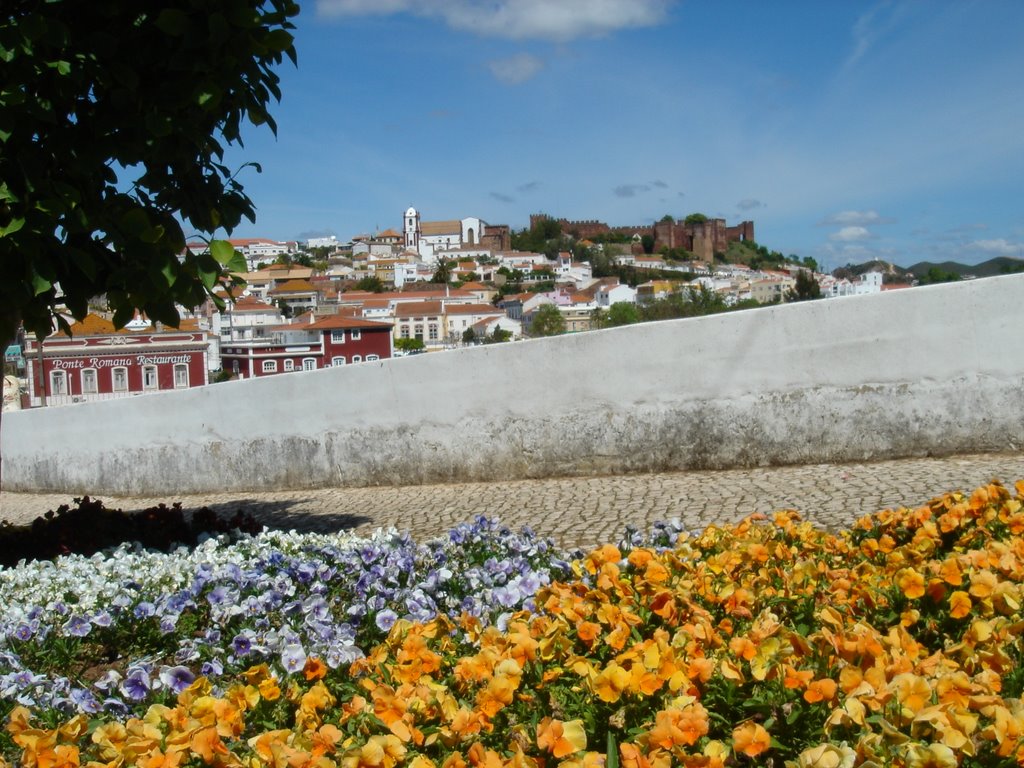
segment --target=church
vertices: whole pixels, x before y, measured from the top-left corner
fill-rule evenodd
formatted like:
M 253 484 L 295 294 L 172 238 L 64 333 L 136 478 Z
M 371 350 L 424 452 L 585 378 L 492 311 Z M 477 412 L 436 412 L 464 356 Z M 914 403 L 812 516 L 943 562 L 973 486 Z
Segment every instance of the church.
M 423 261 L 433 261 L 438 252 L 455 250 L 488 248 L 494 251 L 501 251 L 510 249 L 510 231 L 508 225 L 490 225 L 478 217 L 469 217 L 458 220 L 434 221 L 422 221 L 420 214 L 415 208 L 411 207 L 405 212 L 403 228 L 405 249 L 417 252 Z

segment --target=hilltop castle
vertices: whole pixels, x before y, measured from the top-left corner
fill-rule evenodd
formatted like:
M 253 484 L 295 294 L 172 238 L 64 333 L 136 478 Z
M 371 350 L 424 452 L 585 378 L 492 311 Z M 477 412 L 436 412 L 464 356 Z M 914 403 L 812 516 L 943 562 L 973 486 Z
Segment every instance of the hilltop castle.
M 734 227 L 727 226 L 725 219 L 713 218 L 698 222 L 691 222 L 667 220 L 648 225 L 611 227 L 606 223 L 595 220 L 568 220 L 563 218 L 554 220 L 558 222 L 563 232 L 579 238 L 590 239 L 606 234 L 618 234 L 639 238 L 646 234 L 654 237 L 654 248 L 656 252 L 663 247 L 671 249 L 680 248 L 693 253 L 699 261 L 712 262 L 715 253 L 723 253 L 731 242 L 754 240 L 754 222 L 744 221 Z M 534 214 L 529 217 L 531 229 L 542 221 L 554 218 L 544 214 Z

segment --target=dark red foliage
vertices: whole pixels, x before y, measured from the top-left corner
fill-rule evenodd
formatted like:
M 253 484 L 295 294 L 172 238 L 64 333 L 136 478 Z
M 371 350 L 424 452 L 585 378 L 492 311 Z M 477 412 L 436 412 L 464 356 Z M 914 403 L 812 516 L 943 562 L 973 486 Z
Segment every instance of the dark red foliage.
M 73 499 L 73 505 L 62 505 L 55 511 L 51 510 L 27 526 L 14 526 L 5 522 L 0 525 L 0 566 L 11 566 L 23 559 L 52 559 L 60 555 L 75 553 L 87 556 L 125 542 L 139 542 L 144 548 L 169 551 L 180 545 L 195 546 L 204 532 L 213 535 L 230 532 L 256 533 L 262 528 L 250 514 L 239 510 L 229 518 L 223 519 L 206 506 L 196 511 L 187 519 L 179 502 L 169 507 L 164 504 L 133 513 L 109 509 L 100 501 L 86 497 Z

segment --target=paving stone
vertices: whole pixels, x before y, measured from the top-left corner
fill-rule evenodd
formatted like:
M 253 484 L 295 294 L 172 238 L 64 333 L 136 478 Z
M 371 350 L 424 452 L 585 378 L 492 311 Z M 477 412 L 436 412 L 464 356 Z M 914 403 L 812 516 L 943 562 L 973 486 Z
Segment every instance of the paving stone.
M 735 521 L 750 513 L 794 509 L 819 526 L 837 531 L 861 516 L 887 507 L 916 506 L 945 491 L 970 490 L 997 477 L 1010 484 L 1024 478 L 1024 452 L 915 459 L 868 463 L 596 477 L 585 477 L 390 488 L 338 488 L 234 494 L 210 494 L 175 497 L 100 497 L 108 507 L 131 511 L 179 500 L 186 512 L 206 506 L 226 515 L 245 508 L 267 527 L 312 531 L 354 530 L 362 534 L 387 525 L 408 530 L 419 539 L 430 538 L 478 515 L 498 516 L 511 527 L 528 526 L 569 546 L 587 546 L 618 538 L 628 523 L 645 528 L 657 520 L 679 518 L 692 530 Z M 0 520 L 23 525 L 76 496 L 2 492 L 0 496 Z

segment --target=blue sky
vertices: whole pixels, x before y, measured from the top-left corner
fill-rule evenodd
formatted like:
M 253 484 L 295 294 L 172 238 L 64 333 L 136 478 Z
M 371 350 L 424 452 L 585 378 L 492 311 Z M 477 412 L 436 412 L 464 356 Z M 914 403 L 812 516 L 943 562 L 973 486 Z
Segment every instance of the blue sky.
M 298 67 L 281 66 L 283 101 L 274 109 L 279 135 L 252 126 L 229 162 L 259 161 L 263 174 L 243 170 L 241 178 L 258 209 L 256 226 L 245 223 L 233 235 L 284 239 L 333 234 L 346 240 L 358 233 L 400 226 L 403 211 L 412 204 L 427 221 L 474 216 L 520 229 L 534 212 L 627 226 L 694 212 L 755 221 L 757 241 L 783 253 L 815 257 L 828 268 L 878 257 L 903 265 L 950 258 L 972 264 L 1000 254 L 1024 258 L 1024 3 L 1017 0 L 886 2 L 819 0 L 676 2 L 669 0 L 307 0 L 297 21 Z

